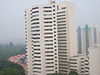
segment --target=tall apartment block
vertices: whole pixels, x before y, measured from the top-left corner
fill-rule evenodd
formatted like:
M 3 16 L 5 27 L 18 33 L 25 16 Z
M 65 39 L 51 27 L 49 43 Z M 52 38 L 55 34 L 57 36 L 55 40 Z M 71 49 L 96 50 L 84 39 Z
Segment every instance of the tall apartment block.
M 51 75 L 54 73 L 61 73 L 65 75 L 68 75 L 69 71 L 69 65 L 68 60 L 69 62 L 69 57 L 72 56 L 76 55 L 77 47 L 77 39 L 76 32 L 75 15 L 75 7 L 73 3 L 69 2 L 56 3 L 55 1 L 51 0 L 49 0 L 49 4 L 35 5 L 33 5 L 33 7 L 25 10 L 25 16 L 26 36 L 26 41 L 27 59 L 27 65 L 28 63 L 27 71 L 28 75 Z
M 82 30 L 80 26 L 78 26 L 77 31 L 78 44 L 78 54 L 82 54 L 83 53 L 82 48 Z

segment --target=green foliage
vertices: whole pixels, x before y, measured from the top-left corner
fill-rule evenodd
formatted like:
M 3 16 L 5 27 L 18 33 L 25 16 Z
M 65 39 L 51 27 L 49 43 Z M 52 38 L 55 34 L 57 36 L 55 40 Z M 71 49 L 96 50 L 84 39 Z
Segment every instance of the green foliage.
M 16 56 L 14 55 L 22 54 L 26 53 L 25 49 L 25 45 L 15 45 L 11 43 L 6 45 L 5 44 L 1 45 L 0 46 L 0 58 L 7 59 L 11 56 Z
M 19 72 L 14 68 L 7 68 L 3 69 L 0 73 L 0 75 L 19 75 Z
M 25 75 L 25 71 L 24 71 L 23 67 L 17 64 L 15 64 L 5 60 L 1 60 L 0 58 L 0 75 Z
M 77 75 L 79 74 L 75 71 L 70 71 L 69 75 Z
M 60 73 L 53 73 L 55 74 L 51 74 L 54 75 L 64 75 Z

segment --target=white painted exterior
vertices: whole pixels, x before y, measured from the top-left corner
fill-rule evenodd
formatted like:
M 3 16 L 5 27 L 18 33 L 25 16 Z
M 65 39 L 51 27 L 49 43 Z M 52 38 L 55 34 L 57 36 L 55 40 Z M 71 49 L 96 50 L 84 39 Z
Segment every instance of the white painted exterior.
M 49 4 L 38 5 L 34 5 L 32 8 L 28 9 L 26 9 L 25 16 L 26 20 L 25 25 L 26 23 L 26 39 L 27 57 L 28 67 L 27 72 L 28 70 L 28 75 L 50 75 L 54 73 L 63 73 L 64 75 L 68 75 L 69 71 L 69 67 L 68 60 L 69 62 L 69 57 L 72 56 L 76 55 L 77 51 L 77 41 L 76 32 L 75 15 L 75 7 L 73 3 L 69 2 L 57 3 L 54 1 L 50 0 L 49 3 Z
M 75 71 L 80 75 L 89 75 L 89 67 L 88 56 L 84 54 L 78 54 L 78 55 L 71 57 L 70 58 L 70 62 L 69 60 L 70 66 L 70 71 Z

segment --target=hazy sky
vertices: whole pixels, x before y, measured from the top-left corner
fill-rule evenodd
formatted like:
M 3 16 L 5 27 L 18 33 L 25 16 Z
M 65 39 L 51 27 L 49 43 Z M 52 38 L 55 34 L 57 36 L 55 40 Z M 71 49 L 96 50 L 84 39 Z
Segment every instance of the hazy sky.
M 25 26 L 23 25 L 25 25 L 24 22 L 24 10 L 27 8 L 31 8 L 32 6 L 32 5 L 36 4 L 47 3 L 48 0 L 0 0 L 0 42 L 4 42 L 5 41 L 22 39 L 23 41 L 24 37 L 24 30 Z M 58 0 L 59 2 L 66 1 L 70 1 L 76 4 L 76 13 L 77 25 L 90 24 L 99 24 L 100 26 L 100 0 Z

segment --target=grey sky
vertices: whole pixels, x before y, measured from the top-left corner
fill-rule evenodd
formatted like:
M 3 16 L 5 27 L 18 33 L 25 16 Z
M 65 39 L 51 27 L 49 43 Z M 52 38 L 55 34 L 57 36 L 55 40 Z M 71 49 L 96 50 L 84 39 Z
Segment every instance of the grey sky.
M 24 39 L 24 27 L 25 29 L 24 24 L 24 10 L 27 8 L 33 7 L 31 6 L 35 4 L 47 3 L 48 0 L 0 0 L 0 42 L 2 42 L 12 40 Z M 57 0 L 61 2 L 64 1 L 70 1 L 76 4 L 76 13 L 77 25 L 90 24 L 99 24 L 100 26 L 100 0 Z

